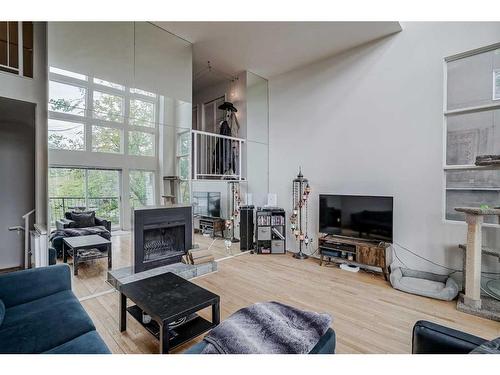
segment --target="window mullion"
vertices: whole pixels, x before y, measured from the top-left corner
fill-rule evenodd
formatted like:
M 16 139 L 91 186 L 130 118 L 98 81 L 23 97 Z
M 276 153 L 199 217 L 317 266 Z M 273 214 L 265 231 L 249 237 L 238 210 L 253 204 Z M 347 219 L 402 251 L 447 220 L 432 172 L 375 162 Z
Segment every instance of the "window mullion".
M 94 108 L 93 105 L 93 86 L 91 82 L 87 82 L 87 86 L 86 107 L 84 126 L 85 130 L 85 150 L 91 153 L 92 149 L 92 121 Z
M 129 131 L 131 130 L 130 121 L 130 107 L 131 97 L 130 90 L 127 90 L 125 95 L 124 122 L 123 140 L 122 141 L 123 153 L 128 155 L 129 153 Z
M 84 187 L 85 195 L 85 201 L 86 211 L 88 211 L 89 204 L 88 201 L 88 169 L 85 169 L 85 189 Z
M 23 54 L 23 32 L 22 21 L 19 21 L 18 24 L 18 65 L 19 75 L 22 76 L 24 75 Z
M 6 22 L 7 27 L 6 32 L 7 38 L 6 36 L 7 42 L 7 66 L 10 67 L 10 27 L 9 23 L 11 22 Z

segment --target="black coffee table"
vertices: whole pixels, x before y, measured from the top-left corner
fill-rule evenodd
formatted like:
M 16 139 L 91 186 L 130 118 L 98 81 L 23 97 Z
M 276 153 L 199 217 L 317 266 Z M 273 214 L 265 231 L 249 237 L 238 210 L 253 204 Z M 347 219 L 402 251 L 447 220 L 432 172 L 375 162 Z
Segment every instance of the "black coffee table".
M 108 258 L 108 269 L 112 269 L 112 258 L 111 241 L 108 240 L 98 235 L 84 235 L 86 236 L 65 237 L 63 240 L 63 262 L 66 264 L 68 252 L 73 256 L 73 266 L 74 276 L 78 275 L 78 266 L 80 263 L 102 258 Z M 107 249 L 104 251 L 100 250 L 103 246 Z
M 168 354 L 169 350 L 188 341 L 220 324 L 220 310 L 219 306 L 220 300 L 219 296 L 172 273 L 166 273 L 125 284 L 120 287 L 120 332 L 126 331 L 126 315 L 127 311 L 142 325 L 160 341 L 160 353 Z M 212 322 L 208 321 L 196 314 L 196 312 L 212 305 Z M 152 318 L 151 322 L 145 324 L 142 320 L 143 312 Z M 126 308 L 127 297 L 137 305 Z M 182 318 L 186 318 L 185 323 L 175 326 L 171 323 L 178 323 Z

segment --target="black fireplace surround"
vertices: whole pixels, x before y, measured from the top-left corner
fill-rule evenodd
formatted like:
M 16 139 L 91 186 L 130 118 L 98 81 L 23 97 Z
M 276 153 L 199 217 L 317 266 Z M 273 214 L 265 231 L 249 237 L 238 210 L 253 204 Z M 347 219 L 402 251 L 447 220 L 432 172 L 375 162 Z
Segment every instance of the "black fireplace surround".
M 192 207 L 189 205 L 175 205 L 166 207 L 162 206 L 158 207 L 145 207 L 134 209 L 134 273 L 142 272 L 154 268 L 174 263 L 180 262 L 182 257 L 192 246 Z

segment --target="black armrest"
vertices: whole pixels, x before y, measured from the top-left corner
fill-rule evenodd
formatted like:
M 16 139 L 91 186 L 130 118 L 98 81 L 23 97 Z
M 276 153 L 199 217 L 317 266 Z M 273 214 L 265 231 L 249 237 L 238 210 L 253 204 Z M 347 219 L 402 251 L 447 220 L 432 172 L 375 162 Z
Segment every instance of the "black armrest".
M 48 250 L 49 260 L 48 264 L 51 265 L 55 265 L 57 262 L 57 252 L 55 248 L 51 247 L 49 247 Z
M 467 354 L 478 346 L 488 341 L 482 338 L 426 321 L 417 321 L 413 329 L 412 350 L 412 354 Z
M 58 230 L 62 230 L 68 228 L 70 228 L 74 222 L 74 221 L 69 219 L 63 218 L 64 219 L 56 220 L 56 227 Z
M 105 219 L 100 218 L 96 217 L 95 218 L 95 222 L 96 226 L 104 226 L 110 233 L 111 231 L 111 222 Z

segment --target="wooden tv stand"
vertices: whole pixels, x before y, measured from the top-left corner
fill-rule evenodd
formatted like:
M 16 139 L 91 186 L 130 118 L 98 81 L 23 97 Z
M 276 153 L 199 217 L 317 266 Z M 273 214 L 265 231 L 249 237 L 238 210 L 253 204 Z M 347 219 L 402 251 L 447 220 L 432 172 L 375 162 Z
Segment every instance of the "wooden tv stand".
M 225 220 L 221 218 L 216 217 L 204 216 L 199 216 L 199 229 L 202 233 L 206 231 L 211 234 L 212 238 L 216 237 L 218 232 L 220 233 L 220 237 L 224 237 L 225 224 Z
M 353 264 L 362 268 L 367 266 L 380 268 L 384 276 L 385 280 L 389 280 L 389 272 L 386 260 L 386 252 L 390 244 L 382 242 L 367 241 L 345 237 L 332 235 L 327 235 L 318 239 L 320 254 L 320 267 L 326 262 Z

